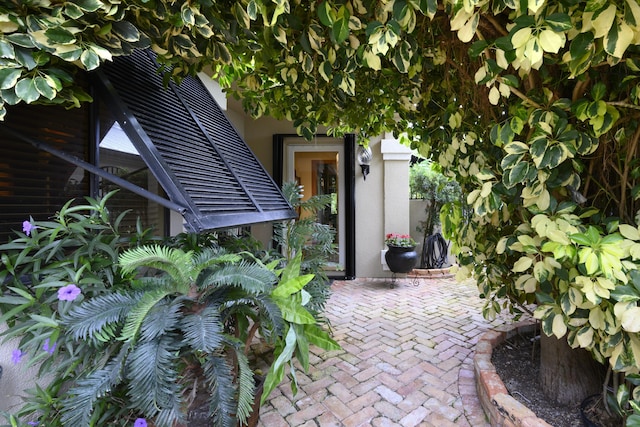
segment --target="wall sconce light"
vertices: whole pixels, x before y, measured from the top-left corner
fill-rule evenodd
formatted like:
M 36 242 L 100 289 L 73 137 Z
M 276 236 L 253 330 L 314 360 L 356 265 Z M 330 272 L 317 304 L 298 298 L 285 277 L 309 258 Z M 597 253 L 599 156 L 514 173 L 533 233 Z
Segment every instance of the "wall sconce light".
M 370 169 L 370 165 L 372 158 L 372 152 L 371 148 L 367 146 L 367 147 L 360 145 L 358 149 L 357 159 L 360 166 L 362 170 L 363 178 L 366 181 L 366 177 L 369 173 Z

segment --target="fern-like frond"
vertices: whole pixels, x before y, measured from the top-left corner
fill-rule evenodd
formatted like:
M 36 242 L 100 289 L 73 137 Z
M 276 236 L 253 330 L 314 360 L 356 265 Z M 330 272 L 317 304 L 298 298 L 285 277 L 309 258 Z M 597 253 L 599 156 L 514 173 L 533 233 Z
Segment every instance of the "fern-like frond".
M 194 255 L 193 263 L 202 271 L 208 268 L 224 263 L 237 263 L 243 258 L 236 253 L 228 253 L 226 249 L 216 246 L 211 246 L 203 249 L 201 252 Z
M 237 264 L 226 265 L 218 269 L 210 269 L 203 272 L 198 279 L 198 289 L 205 289 L 209 287 L 215 287 L 223 285 L 230 285 L 240 287 L 247 292 L 255 294 L 267 292 L 277 279 L 273 272 L 260 265 L 243 261 Z
M 189 285 L 193 268 L 193 252 L 185 252 L 177 248 L 170 248 L 165 246 L 153 245 L 151 246 L 143 246 L 129 249 L 120 254 L 119 262 L 124 272 L 132 272 L 141 267 L 145 267 L 152 268 L 163 271 L 169 275 L 175 283 Z
M 331 292 L 330 281 L 325 277 L 321 277 L 315 276 L 310 282 L 305 285 L 304 290 L 308 292 L 312 299 L 305 306 L 317 319 L 325 310 L 326 301 L 329 299 Z
M 169 406 L 161 409 L 156 416 L 154 420 L 154 425 L 157 427 L 172 427 L 179 423 L 179 425 L 185 425 L 185 417 L 182 410 L 183 404 L 183 400 L 181 397 L 181 393 L 176 393 L 170 397 L 172 400 Z
M 62 415 L 61 419 L 64 426 L 88 426 L 93 412 L 95 402 L 100 398 L 109 393 L 111 389 L 121 381 L 123 370 L 123 361 L 127 354 L 129 347 L 125 345 L 118 354 L 105 368 L 94 371 L 85 378 L 78 380 L 73 388 L 68 391 L 69 397 L 62 402 Z
M 321 253 L 330 254 L 336 252 L 334 240 L 335 232 L 336 230 L 325 224 L 313 223 L 310 228 L 312 245 L 316 253 Z
M 261 331 L 262 335 L 266 338 L 271 335 L 275 336 L 279 336 L 283 335 L 285 327 L 280 308 L 267 294 L 263 295 L 258 295 L 256 299 L 258 308 L 260 312 L 260 316 L 263 320 L 260 322 L 265 326 Z
M 175 404 L 174 395 L 179 394 L 177 382 L 178 374 L 176 370 L 177 366 L 177 352 L 179 344 L 176 338 L 167 334 L 155 340 L 138 343 L 128 356 L 127 365 L 128 395 L 132 407 L 149 416 L 156 413 L 162 409 L 172 409 Z
M 184 341 L 192 348 L 206 352 L 213 352 L 221 347 L 224 339 L 224 332 L 218 311 L 212 307 L 208 307 L 197 313 L 190 314 L 184 317 L 181 323 L 181 328 L 184 335 Z
M 152 307 L 144 318 L 141 327 L 140 335 L 143 341 L 151 340 L 176 328 L 182 315 L 181 310 L 183 306 L 183 298 L 178 297 L 174 299 L 165 299 L 161 300 Z
M 139 298 L 139 294 L 111 293 L 86 300 L 76 306 L 62 318 L 62 322 L 67 328 L 68 332 L 72 334 L 74 339 L 86 339 L 105 334 L 109 337 L 113 332 L 113 328 L 108 327 L 115 323 L 123 321 L 126 315 L 137 303 Z
M 214 410 L 212 414 L 215 427 L 236 427 L 237 399 L 236 401 L 237 388 L 233 381 L 233 368 L 223 355 L 218 353 L 212 353 L 208 355 L 203 367 L 205 376 L 209 387 L 210 399 L 210 407 Z
M 188 294 L 188 286 L 183 286 L 184 290 L 179 288 L 171 277 L 167 275 L 162 275 L 160 276 L 150 276 L 142 277 L 135 281 L 135 289 L 146 292 L 152 291 L 160 289 L 165 289 L 170 290 L 177 293 Z
M 222 310 L 222 318 L 227 319 L 232 316 L 247 318 L 259 323 L 260 327 L 261 336 L 269 342 L 271 336 L 280 336 L 284 331 L 285 326 L 280 308 L 273 300 L 269 294 L 247 295 L 241 298 L 225 298 L 228 293 L 221 293 L 211 294 L 212 301 L 219 304 Z M 241 325 L 240 329 L 243 329 Z
M 126 322 L 121 334 L 120 340 L 130 341 L 135 339 L 145 318 L 155 305 L 172 292 L 166 289 L 159 289 L 157 290 L 144 293 L 139 299 L 138 303 L 133 307 L 127 315 Z
M 300 205 L 303 195 L 303 187 L 294 181 L 288 181 L 283 184 L 281 189 L 284 197 L 285 197 L 291 206 L 295 208 Z
M 331 205 L 332 199 L 332 195 L 328 194 L 322 194 L 313 196 L 306 200 L 302 201 L 299 205 L 299 207 L 315 216 L 318 212 L 326 207 Z
M 254 375 L 252 369 L 250 368 L 247 356 L 242 351 L 237 351 L 236 353 L 239 370 L 238 380 L 238 397 L 237 418 L 241 425 L 243 425 L 252 412 L 255 395 L 255 384 Z

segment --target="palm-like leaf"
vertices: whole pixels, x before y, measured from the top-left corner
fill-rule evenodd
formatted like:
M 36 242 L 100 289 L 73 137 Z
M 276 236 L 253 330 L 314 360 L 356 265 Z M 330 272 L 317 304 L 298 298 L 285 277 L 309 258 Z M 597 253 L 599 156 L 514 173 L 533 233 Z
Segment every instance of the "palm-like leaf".
M 62 421 L 63 425 L 72 426 L 88 426 L 94 404 L 98 398 L 105 394 L 111 389 L 112 385 L 110 381 L 111 374 L 106 368 L 95 372 L 87 378 L 78 381 L 77 386 L 70 391 L 71 397 L 63 402 L 63 410 Z
M 163 300 L 162 299 L 171 294 L 171 291 L 166 289 L 159 289 L 157 290 L 144 293 L 135 306 L 131 309 L 127 315 L 126 322 L 121 334 L 121 339 L 127 341 L 134 340 L 146 317 L 156 304 Z
M 62 416 L 62 424 L 66 426 L 85 426 L 90 424 L 89 421 L 91 417 L 95 402 L 106 394 L 121 381 L 123 372 L 123 362 L 129 350 L 129 346 L 125 345 L 121 349 L 119 353 L 115 358 L 111 360 L 105 368 L 94 371 L 85 378 L 78 380 L 76 384 L 68 393 L 70 397 L 66 399 L 62 402 L 63 411 Z
M 185 316 L 181 323 L 181 328 L 183 332 L 185 342 L 194 349 L 206 352 L 212 352 L 220 348 L 223 343 L 224 333 L 223 328 L 218 311 L 212 307 L 207 307 L 201 311 Z
M 177 383 L 178 374 L 176 370 L 177 364 L 176 358 L 178 347 L 175 337 L 166 335 L 151 341 L 138 343 L 131 353 L 127 361 L 127 376 L 131 406 L 148 415 L 156 414 L 160 409 L 170 409 L 174 407 L 176 396 L 180 394 Z
M 183 307 L 183 298 L 177 298 L 172 300 L 166 299 L 161 300 L 151 308 L 143 320 L 140 332 L 142 341 L 148 341 L 154 339 L 175 329 L 182 315 L 181 310 Z
M 184 415 L 182 411 L 182 407 L 183 403 L 182 399 L 180 398 L 180 394 L 177 393 L 171 396 L 171 401 L 167 407 L 161 409 L 158 413 L 155 418 L 155 425 L 159 427 L 164 427 L 162 426 L 170 427 L 174 426 L 178 422 L 184 423 Z
M 229 285 L 241 287 L 244 291 L 255 294 L 269 291 L 268 287 L 276 282 L 277 278 L 270 270 L 260 265 L 243 261 L 238 264 L 228 265 L 218 269 L 204 271 L 198 279 L 198 288 L 201 289 L 223 285 Z
M 260 315 L 261 335 L 268 340 L 273 336 L 281 336 L 284 332 L 285 327 L 280 308 L 268 295 L 261 294 L 256 297 L 254 301 Z
M 238 384 L 238 398 L 237 417 L 240 424 L 244 424 L 246 420 L 251 414 L 255 397 L 255 383 L 254 374 L 250 366 L 246 355 L 242 352 L 237 352 L 237 360 L 239 369 Z
M 87 300 L 76 306 L 62 319 L 63 322 L 75 339 L 87 339 L 103 333 L 111 334 L 111 324 L 122 321 L 131 308 L 137 304 L 140 295 L 120 293 L 112 293 L 103 295 Z
M 238 263 L 242 258 L 237 253 L 228 253 L 224 248 L 218 247 L 207 247 L 194 255 L 193 264 L 199 267 L 200 271 L 225 263 Z
M 176 286 L 181 286 L 181 292 L 188 293 L 188 288 L 193 279 L 194 266 L 192 252 L 185 252 L 176 248 L 171 248 L 164 246 L 153 245 L 133 248 L 122 253 L 119 258 L 119 262 L 124 272 L 132 272 L 139 267 L 150 267 L 167 273 L 172 279 Z
M 210 407 L 218 409 L 212 413 L 215 427 L 235 427 L 236 423 L 237 403 L 236 397 L 237 393 L 237 388 L 233 381 L 233 369 L 226 358 L 222 354 L 216 353 L 211 353 L 207 358 L 203 366 L 205 377 L 209 387 L 210 399 Z

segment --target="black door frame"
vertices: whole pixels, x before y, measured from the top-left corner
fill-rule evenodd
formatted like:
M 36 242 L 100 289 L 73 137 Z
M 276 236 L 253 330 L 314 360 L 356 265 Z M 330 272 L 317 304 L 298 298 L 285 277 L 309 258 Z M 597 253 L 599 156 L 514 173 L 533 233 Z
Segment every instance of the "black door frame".
M 343 140 L 345 158 L 343 164 L 343 168 L 345 187 L 345 213 L 345 255 L 344 276 L 330 276 L 336 278 L 350 280 L 355 279 L 355 173 L 355 158 L 356 138 L 355 134 L 345 134 Z M 283 184 L 284 164 L 284 140 L 287 138 L 302 138 L 296 134 L 274 134 L 272 139 L 273 159 L 273 179 L 280 188 Z M 330 137 L 325 134 L 317 134 L 316 137 Z

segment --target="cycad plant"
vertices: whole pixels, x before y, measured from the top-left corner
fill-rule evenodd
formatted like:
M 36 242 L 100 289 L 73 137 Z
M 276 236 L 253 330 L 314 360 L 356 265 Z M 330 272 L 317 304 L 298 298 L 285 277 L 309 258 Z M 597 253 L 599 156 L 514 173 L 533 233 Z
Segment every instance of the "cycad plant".
M 254 399 L 254 378 L 244 350 L 244 343 L 234 336 L 226 313 L 233 311 L 255 312 L 254 307 L 258 307 L 263 315 L 261 326 L 281 328 L 281 317 L 276 307 L 268 301 L 268 296 L 276 281 L 274 273 L 260 264 L 244 261 L 240 256 L 212 247 L 197 253 L 156 245 L 130 249 L 121 254 L 119 261 L 123 272 L 140 274 L 131 282 L 131 287 L 84 301 L 63 317 L 63 324 L 75 340 L 88 340 L 98 349 L 92 362 L 93 369 L 77 381 L 62 404 L 64 425 L 88 425 L 96 402 L 113 390 L 121 389 L 127 396 L 130 407 L 139 411 L 141 415 L 154 420 L 155 425 L 167 427 L 186 422 L 189 414 L 184 408 L 193 408 L 192 401 L 201 393 L 207 393 L 212 423 L 222 426 L 234 426 L 237 419 L 244 421 L 250 413 Z
M 183 235 L 164 242 L 150 238 L 145 231 L 127 238 L 118 233 L 119 216 L 112 224 L 106 204 L 109 195 L 102 200 L 87 199 L 87 205 L 65 204 L 51 222 L 25 221 L 17 238 L 0 248 L 2 263 L 0 270 L 0 322 L 7 322 L 6 338 L 18 339 L 12 361 L 17 365 L 39 364 L 46 383 L 29 390 L 25 403 L 14 414 L 5 414 L 10 426 L 44 425 L 48 427 L 123 426 L 183 427 L 196 425 L 193 414 L 207 425 L 231 427 L 246 420 L 257 397 L 263 401 L 282 380 L 286 369 L 297 357 L 304 369 L 308 368 L 310 344 L 329 350 L 340 348 L 319 325 L 315 313 L 308 309 L 311 298 L 305 287 L 316 276 L 301 271 L 301 252 L 290 260 L 262 258 L 240 249 L 232 252 L 217 245 L 215 233 L 205 236 Z M 254 368 L 247 354 L 256 339 L 269 343 L 275 350 L 261 397 L 254 389 Z

